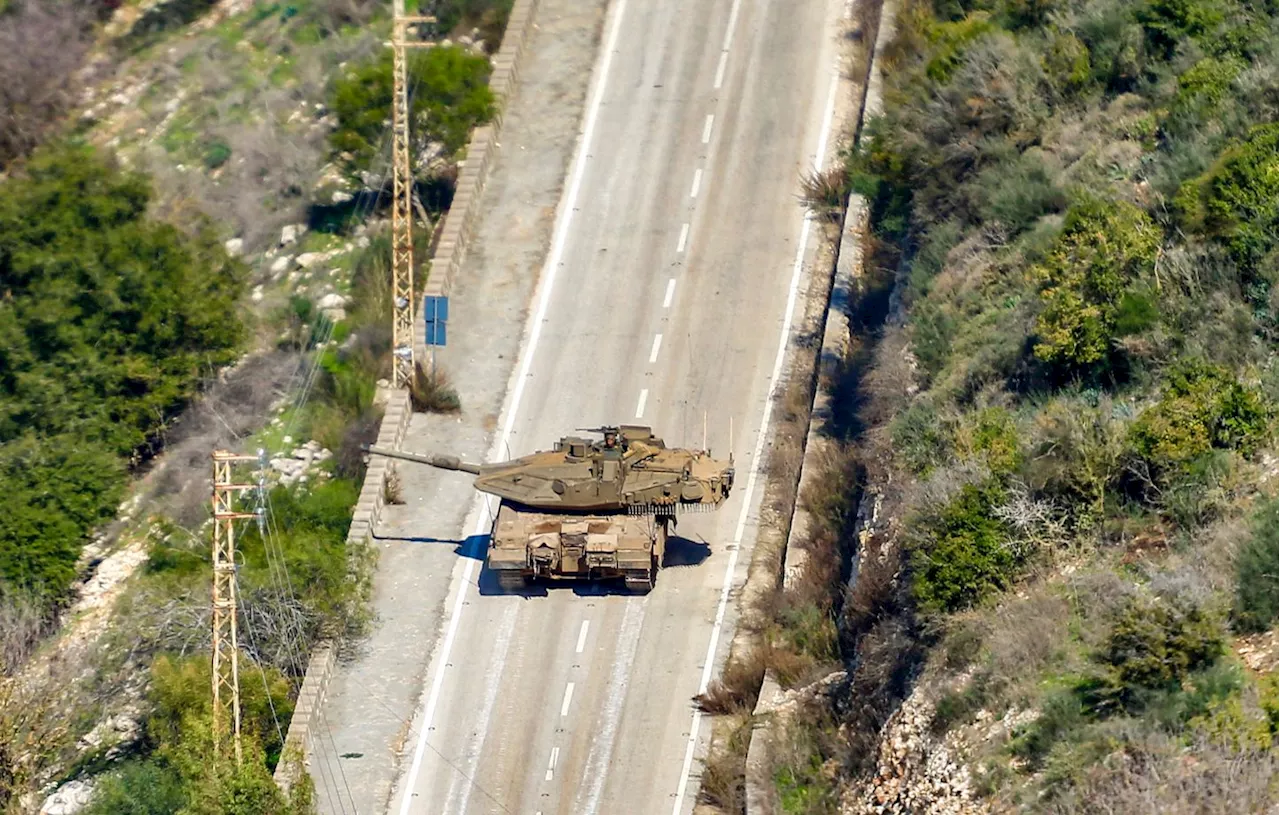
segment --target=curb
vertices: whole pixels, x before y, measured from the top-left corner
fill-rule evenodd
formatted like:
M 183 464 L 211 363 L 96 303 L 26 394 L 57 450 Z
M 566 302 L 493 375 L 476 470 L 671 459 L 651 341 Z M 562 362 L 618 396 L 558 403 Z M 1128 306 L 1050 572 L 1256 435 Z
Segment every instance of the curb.
M 467 246 L 478 219 L 481 194 L 498 147 L 503 115 L 507 103 L 516 89 L 520 64 L 533 29 L 538 0 L 516 0 L 511 12 L 501 46 L 491 61 L 493 68 L 489 84 L 497 99 L 496 112 L 491 123 L 475 128 L 467 145 L 453 200 L 444 220 L 430 262 L 430 271 L 421 298 L 447 296 L 464 260 Z M 414 357 L 418 360 L 428 360 L 425 323 L 420 319 L 425 309 L 420 298 L 418 315 L 414 320 Z
M 784 552 L 782 583 L 784 590 L 793 584 L 803 571 L 808 554 L 798 543 L 808 532 L 812 519 L 800 498 L 816 477 L 818 458 L 835 444 L 821 433 L 831 415 L 830 385 L 843 360 L 850 341 L 848 306 L 856 289 L 856 279 L 860 276 L 865 254 L 865 240 L 869 227 L 869 209 L 865 196 L 852 192 L 847 201 L 842 231 L 838 240 L 836 266 L 831 286 L 821 346 L 816 367 L 817 382 L 804 446 L 799 483 Z M 771 748 L 774 735 L 774 712 L 784 695 L 771 671 L 766 671 L 753 715 L 754 722 L 745 763 L 745 810 L 748 815 L 765 815 L 779 810 L 771 772 Z M 868 67 L 868 75 L 854 134 L 855 144 L 859 141 L 866 121 L 881 115 L 883 108 L 883 75 L 880 65 L 881 54 L 896 32 L 895 17 L 898 0 L 884 0 Z

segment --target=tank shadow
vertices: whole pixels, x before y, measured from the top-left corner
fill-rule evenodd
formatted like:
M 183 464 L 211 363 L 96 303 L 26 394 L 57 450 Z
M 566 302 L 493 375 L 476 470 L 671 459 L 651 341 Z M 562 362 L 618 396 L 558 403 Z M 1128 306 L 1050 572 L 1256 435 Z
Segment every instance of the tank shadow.
M 695 540 L 673 535 L 667 541 L 663 564 L 663 568 L 688 567 L 699 565 L 709 558 L 711 553 L 710 545 L 702 540 Z

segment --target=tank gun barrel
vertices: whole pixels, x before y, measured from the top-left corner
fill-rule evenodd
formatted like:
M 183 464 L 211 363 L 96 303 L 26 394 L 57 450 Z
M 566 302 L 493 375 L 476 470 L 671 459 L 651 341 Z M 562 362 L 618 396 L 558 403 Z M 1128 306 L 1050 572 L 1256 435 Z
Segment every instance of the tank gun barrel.
M 474 475 L 478 475 L 482 472 L 480 466 L 463 462 L 457 456 L 424 455 L 409 453 L 373 446 L 365 448 L 372 454 L 424 464 L 441 469 L 465 472 Z

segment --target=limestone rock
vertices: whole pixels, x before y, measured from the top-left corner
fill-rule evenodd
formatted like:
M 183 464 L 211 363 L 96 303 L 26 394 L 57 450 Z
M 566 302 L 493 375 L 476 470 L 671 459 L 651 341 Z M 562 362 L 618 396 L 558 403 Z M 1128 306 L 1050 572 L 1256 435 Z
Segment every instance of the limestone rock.
M 89 804 L 92 796 L 93 785 L 91 781 L 73 780 L 63 785 L 45 799 L 39 811 L 39 815 L 72 815 L 79 812 Z

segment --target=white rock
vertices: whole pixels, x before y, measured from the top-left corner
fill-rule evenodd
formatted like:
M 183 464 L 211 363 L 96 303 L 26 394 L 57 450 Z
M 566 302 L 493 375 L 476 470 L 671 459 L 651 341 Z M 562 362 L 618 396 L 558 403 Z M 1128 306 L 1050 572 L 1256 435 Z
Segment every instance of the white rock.
M 305 269 L 309 269 L 314 265 L 326 259 L 326 253 L 319 253 L 310 252 L 299 255 L 296 259 L 296 263 L 301 267 Z
M 352 201 L 354 196 L 351 193 L 339 190 L 332 193 L 331 200 L 333 204 L 340 204 Z
M 251 300 L 254 302 L 260 302 L 264 299 L 263 286 L 260 284 L 255 286 L 251 295 Z
M 287 435 L 282 438 L 282 444 L 287 445 L 293 443 L 293 436 Z
M 306 224 L 290 224 L 282 228 L 280 242 L 281 246 L 289 245 L 299 240 L 307 230 Z
M 73 815 L 83 809 L 90 803 L 93 786 L 91 782 L 78 780 L 68 781 L 44 801 L 39 811 L 40 815 Z
M 343 308 L 349 303 L 349 299 L 338 293 L 331 293 L 326 295 L 318 301 L 317 306 L 320 310 L 339 309 Z
M 370 238 L 366 235 L 362 234 L 356 239 L 356 244 L 360 249 L 368 248 L 370 244 Z
M 238 256 L 242 254 L 243 250 L 243 239 L 239 238 L 234 238 L 227 240 L 224 244 L 224 248 L 227 253 L 232 256 Z
M 273 275 L 278 275 L 284 273 L 289 267 L 293 260 L 292 256 L 285 255 L 276 259 L 271 265 L 270 270 Z

